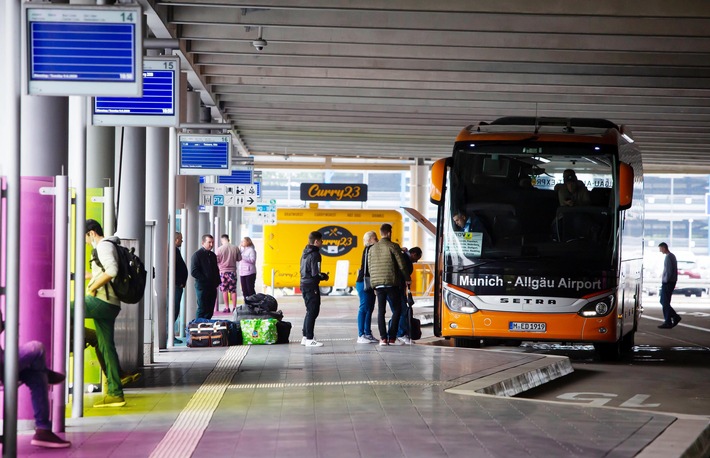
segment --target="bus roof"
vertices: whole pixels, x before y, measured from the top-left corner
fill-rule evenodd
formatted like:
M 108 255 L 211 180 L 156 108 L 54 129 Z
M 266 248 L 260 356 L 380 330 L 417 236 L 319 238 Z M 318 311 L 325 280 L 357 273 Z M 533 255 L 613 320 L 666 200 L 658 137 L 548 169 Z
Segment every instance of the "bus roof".
M 624 132 L 624 127 L 607 120 L 598 118 L 561 118 L 539 117 L 503 117 L 490 122 L 480 122 L 464 128 L 457 137 L 456 141 L 466 141 L 476 139 L 482 139 L 482 135 L 488 140 L 521 140 L 531 135 L 539 135 L 538 140 L 589 142 L 599 142 L 615 144 L 619 141 L 619 135 Z M 628 141 L 631 139 L 627 135 L 623 138 Z M 505 133 L 505 137 L 500 136 Z

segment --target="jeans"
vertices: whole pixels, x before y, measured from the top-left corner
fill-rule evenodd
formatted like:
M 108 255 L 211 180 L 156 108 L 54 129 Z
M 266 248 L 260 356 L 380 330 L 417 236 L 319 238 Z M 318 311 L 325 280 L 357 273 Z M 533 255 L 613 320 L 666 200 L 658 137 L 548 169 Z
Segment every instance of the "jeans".
M 310 340 L 314 339 L 314 328 L 316 319 L 319 314 L 321 302 L 320 292 L 318 287 L 301 287 L 303 297 L 306 309 L 306 313 L 304 320 L 302 332 L 305 337 Z
M 18 350 L 19 354 L 18 364 L 19 374 L 19 380 L 27 386 L 30 390 L 36 428 L 47 430 L 51 430 L 50 412 L 48 390 L 47 370 L 44 345 L 38 341 L 31 341 L 20 345 Z
M 207 287 L 196 281 L 195 283 L 195 287 L 197 299 L 197 307 L 196 318 L 200 318 L 211 319 L 213 315 L 217 296 L 217 287 Z
M 401 289 L 395 285 L 391 287 L 382 287 L 374 289 L 377 298 L 378 312 L 378 326 L 381 339 L 386 339 L 395 340 L 397 336 L 398 327 L 401 314 Z M 388 334 L 385 318 L 387 302 L 389 302 L 392 310 L 392 315 L 390 328 Z
M 123 392 L 120 371 L 120 364 L 114 340 L 114 327 L 116 318 L 120 312 L 120 307 L 106 302 L 89 295 L 85 297 L 85 318 L 90 318 L 94 319 L 96 330 L 98 349 L 103 356 L 105 367 L 105 371 L 108 383 L 108 395 L 112 396 L 123 397 Z
M 374 310 L 375 300 L 375 293 L 373 290 L 367 291 L 364 290 L 364 282 L 356 282 L 356 290 L 358 294 L 360 303 L 358 311 L 357 321 L 358 323 L 358 337 L 372 335 L 371 324 L 372 314 Z
M 664 322 L 667 324 L 672 324 L 672 319 L 679 316 L 672 307 L 671 302 L 672 294 L 676 284 L 662 283 L 660 293 L 660 300 L 664 317 Z
M 243 295 L 246 301 L 247 297 L 255 294 L 255 289 L 256 273 L 255 273 L 243 276 L 240 276 L 240 281 Z

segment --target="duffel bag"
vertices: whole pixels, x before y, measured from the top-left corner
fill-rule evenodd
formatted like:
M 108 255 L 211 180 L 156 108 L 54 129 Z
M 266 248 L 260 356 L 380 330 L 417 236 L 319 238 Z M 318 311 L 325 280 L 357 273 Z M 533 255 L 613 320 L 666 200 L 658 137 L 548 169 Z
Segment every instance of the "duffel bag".
M 276 324 L 277 335 L 277 339 L 276 344 L 288 344 L 289 342 L 290 334 L 292 326 L 291 322 L 283 321 L 278 321 Z

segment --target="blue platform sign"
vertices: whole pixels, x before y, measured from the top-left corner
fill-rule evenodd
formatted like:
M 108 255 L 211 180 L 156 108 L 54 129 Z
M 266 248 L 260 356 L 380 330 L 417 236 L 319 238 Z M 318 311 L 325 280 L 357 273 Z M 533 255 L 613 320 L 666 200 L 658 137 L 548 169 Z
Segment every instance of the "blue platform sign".
M 232 142 L 230 135 L 222 135 L 178 134 L 179 160 L 179 173 L 182 175 L 230 175 L 231 169 Z
M 109 126 L 120 126 L 179 127 L 179 59 L 175 57 L 146 57 L 143 63 L 143 96 L 138 98 L 116 97 L 96 97 L 93 104 L 92 121 L 94 125 Z
M 27 62 L 27 92 L 32 95 L 83 96 L 142 96 L 142 15 L 140 6 L 87 6 L 25 3 L 22 8 L 25 14 Z

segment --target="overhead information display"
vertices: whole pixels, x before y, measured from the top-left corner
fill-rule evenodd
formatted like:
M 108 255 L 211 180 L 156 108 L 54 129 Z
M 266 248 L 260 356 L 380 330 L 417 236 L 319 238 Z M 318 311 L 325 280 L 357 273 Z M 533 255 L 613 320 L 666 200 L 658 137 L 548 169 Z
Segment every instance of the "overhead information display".
M 238 170 L 232 169 L 230 176 L 222 176 L 218 177 L 218 183 L 231 184 L 252 184 L 252 170 Z
M 230 135 L 222 135 L 178 134 L 179 158 L 179 173 L 183 175 L 231 175 L 231 164 L 232 144 Z
M 175 57 L 146 57 L 143 63 L 143 96 L 138 98 L 116 97 L 96 97 L 93 102 L 92 121 L 94 125 L 111 126 L 139 126 L 162 127 L 179 127 L 179 59 Z
M 25 3 L 23 7 L 26 29 L 27 92 L 32 95 L 83 96 L 142 96 L 142 14 L 139 6 L 87 6 Z

